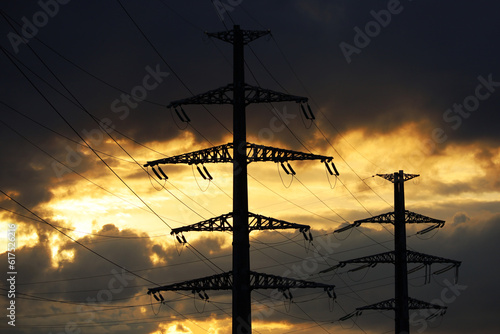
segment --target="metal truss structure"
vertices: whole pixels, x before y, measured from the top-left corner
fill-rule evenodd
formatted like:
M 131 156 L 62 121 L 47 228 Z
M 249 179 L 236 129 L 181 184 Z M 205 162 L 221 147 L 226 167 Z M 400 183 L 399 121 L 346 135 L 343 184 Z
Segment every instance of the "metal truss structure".
M 355 308 L 357 310 L 339 319 L 340 321 L 344 321 L 351 318 L 355 316 L 360 316 L 364 310 L 375 310 L 379 311 L 392 310 L 396 310 L 396 300 L 394 298 L 366 306 Z M 408 298 L 408 309 L 414 310 L 421 309 L 429 309 L 437 311 L 435 314 L 430 315 L 427 319 L 437 316 L 446 314 L 447 307 L 435 304 L 433 304 L 413 298 Z
M 432 304 L 408 297 L 408 274 L 425 267 L 426 271 L 426 283 L 430 281 L 430 268 L 432 264 L 437 263 L 448 264 L 448 266 L 433 273 L 440 274 L 455 267 L 455 280 L 458 280 L 458 272 L 461 262 L 408 250 L 406 244 L 406 224 L 434 224 L 418 233 L 426 233 L 434 229 L 443 227 L 446 222 L 405 210 L 404 182 L 419 176 L 418 174 L 406 174 L 400 171 L 392 174 L 376 174 L 394 184 L 394 212 L 386 213 L 357 221 L 334 231 L 338 233 L 357 227 L 364 223 L 390 223 L 394 225 L 394 251 L 386 252 L 344 261 L 340 261 L 337 265 L 321 272 L 326 272 L 343 267 L 347 264 L 365 264 L 348 271 L 354 271 L 369 267 L 373 267 L 380 263 L 390 263 L 395 265 L 395 298 L 367 306 L 356 308 L 356 311 L 341 318 L 340 320 L 345 320 L 358 315 L 364 310 L 395 310 L 395 334 L 409 333 L 409 309 L 435 309 L 443 311 L 430 315 L 432 317 L 444 314 L 446 307 Z M 407 271 L 407 263 L 419 263 L 422 265 Z
M 430 266 L 435 263 L 446 264 L 450 265 L 433 273 L 436 274 L 441 274 L 451 269 L 455 268 L 455 282 L 458 278 L 458 269 L 461 265 L 461 261 L 458 261 L 436 256 L 426 254 L 409 250 L 406 250 L 406 263 L 420 263 L 423 265 L 407 271 L 410 273 L 415 272 L 425 266 L 426 268 L 426 282 L 430 282 Z M 349 260 L 341 261 L 336 265 L 330 268 L 320 271 L 320 273 L 325 273 L 336 269 L 345 267 L 348 264 L 363 264 L 365 265 L 349 270 L 349 272 L 360 270 L 369 267 L 373 267 L 380 263 L 395 263 L 395 252 L 393 251 L 386 252 L 377 254 L 353 259 Z
M 249 30 L 240 30 L 242 42 L 242 45 L 246 45 L 252 41 L 271 33 L 270 30 L 263 31 Z M 218 39 L 232 44 L 235 40 L 235 29 L 231 30 L 227 30 L 222 32 L 210 33 L 206 33 L 207 36 L 216 38 Z
M 390 173 L 392 174 L 376 174 L 376 175 L 385 179 L 393 183 L 395 179 L 394 174 Z M 405 182 L 409 180 L 421 176 L 418 174 L 412 174 L 404 173 L 403 176 L 403 182 Z
M 233 96 L 234 84 L 228 84 L 228 85 L 212 90 L 206 92 L 189 98 L 173 101 L 166 107 L 171 108 L 181 107 L 182 105 L 215 104 L 232 104 L 234 101 Z M 269 103 L 289 101 L 299 103 L 305 103 L 309 100 L 305 97 L 296 96 L 282 93 L 271 90 L 245 84 L 244 89 L 245 93 L 244 98 L 244 104 L 247 105 L 254 103 Z
M 310 226 L 301 224 L 291 223 L 286 221 L 260 215 L 249 212 L 248 214 L 249 220 L 249 231 L 260 230 L 292 229 L 297 229 L 304 234 L 310 230 Z M 191 231 L 211 231 L 209 232 L 218 231 L 222 232 L 225 231 L 233 231 L 233 227 L 228 220 L 233 218 L 233 214 L 231 211 L 230 213 L 211 218 L 194 224 L 172 229 L 171 233 L 172 235 Z
M 181 108 L 175 111 L 183 122 L 189 122 L 189 118 L 183 109 L 182 105 L 219 104 L 233 104 L 233 142 L 193 152 L 147 162 L 143 167 L 150 167 L 159 179 L 168 179 L 160 164 L 175 164 L 202 165 L 204 172 L 196 166 L 203 178 L 213 179 L 203 164 L 212 163 L 233 163 L 233 207 L 232 212 L 194 224 L 171 230 L 181 244 L 187 242 L 182 232 L 193 231 L 232 231 L 233 247 L 232 271 L 216 275 L 150 289 L 147 294 L 152 294 L 158 301 L 165 301 L 158 291 L 190 290 L 199 293 L 202 298 L 208 299 L 205 290 L 232 290 L 232 334 L 248 334 L 252 333 L 251 308 L 251 289 L 277 289 L 282 292 L 294 288 L 322 288 L 334 299 L 333 285 L 298 280 L 250 271 L 250 247 L 249 232 L 255 230 L 298 229 L 308 241 L 313 239 L 308 225 L 296 224 L 252 213 L 248 209 L 248 192 L 247 165 L 252 162 L 265 161 L 280 163 L 287 174 L 296 174 L 287 161 L 304 160 L 319 160 L 325 164 L 329 173 L 339 175 L 332 161 L 333 157 L 295 151 L 248 143 L 246 139 L 246 106 L 253 103 L 293 102 L 300 103 L 307 119 L 313 120 L 314 116 L 308 105 L 308 114 L 301 103 L 307 103 L 307 98 L 282 93 L 249 85 L 244 82 L 244 45 L 269 33 L 269 31 L 260 31 L 242 30 L 236 24 L 232 30 L 214 33 L 207 33 L 208 36 L 233 44 L 233 82 L 225 86 L 188 98 L 171 102 L 168 108 Z M 289 290 L 287 297 L 291 297 Z
M 408 309 L 427 309 L 446 310 L 447 308 L 446 306 L 436 305 L 438 304 L 433 304 L 413 298 L 408 298 Z M 395 310 L 395 299 L 393 298 L 388 300 L 387 300 L 373 304 L 357 308 L 356 309 L 357 311 L 370 310 Z
M 407 210 L 404 211 L 405 218 L 405 222 L 409 224 L 435 224 L 423 230 L 418 232 L 418 234 L 423 234 L 437 228 L 441 228 L 445 225 L 445 221 L 429 217 Z M 353 223 L 338 229 L 333 232 L 335 233 L 342 232 L 347 230 L 351 228 L 358 227 L 364 223 L 386 223 L 395 224 L 395 211 L 386 213 L 364 219 L 354 221 Z

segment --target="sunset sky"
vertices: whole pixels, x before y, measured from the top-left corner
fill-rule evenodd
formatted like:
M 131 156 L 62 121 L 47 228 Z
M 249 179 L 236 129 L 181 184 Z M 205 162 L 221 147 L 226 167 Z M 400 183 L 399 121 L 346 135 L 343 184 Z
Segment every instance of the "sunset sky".
M 407 249 L 463 262 L 456 285 L 454 270 L 432 276 L 430 283 L 425 283 L 425 268 L 408 275 L 410 297 L 449 307 L 445 315 L 427 321 L 428 312 L 410 311 L 412 333 L 499 333 L 498 255 L 500 251 L 500 130 L 499 5 L 489 1 L 338 1 L 316 0 L 266 1 L 234 0 L 208 1 L 72 1 L 66 0 L 2 1 L 1 34 L 0 140 L 2 165 L 0 172 L 0 261 L 3 272 L 1 333 L 140 333 L 222 334 L 231 332 L 231 291 L 208 291 L 208 303 L 189 292 L 164 292 L 165 306 L 146 294 L 149 288 L 231 271 L 231 233 L 191 232 L 183 234 L 191 246 L 180 245 L 169 231 L 232 211 L 232 168 L 230 164 L 205 164 L 214 180 L 204 180 L 193 165 L 163 165 L 168 181 L 158 181 L 151 169 L 142 168 L 145 162 L 232 142 L 232 106 L 183 106 L 191 122 L 183 123 L 167 104 L 232 83 L 232 45 L 207 37 L 205 33 L 223 31 L 238 23 L 243 29 L 272 31 L 245 47 L 247 84 L 308 98 L 316 120 L 307 120 L 296 103 L 257 104 L 246 107 L 248 142 L 334 157 L 340 177 L 330 176 L 320 161 L 290 162 L 297 175 L 293 178 L 272 162 L 255 162 L 248 165 L 249 209 L 253 213 L 311 226 L 313 243 L 306 242 L 299 230 L 251 232 L 251 270 L 336 285 L 337 300 L 332 301 L 322 289 L 295 290 L 292 303 L 270 290 L 254 290 L 252 296 L 254 333 L 393 333 L 394 312 L 371 310 L 345 321 L 338 320 L 361 307 L 394 297 L 393 264 L 351 272 L 352 265 L 324 274 L 318 273 L 342 261 L 393 250 L 393 225 L 366 224 L 346 232 L 333 234 L 334 230 L 358 220 L 393 211 L 393 184 L 374 175 L 402 170 L 420 176 L 405 183 L 406 209 L 447 222 L 444 227 L 423 235 L 415 234 L 430 225 L 407 225 Z M 8 229 L 16 225 L 16 327 L 8 325 Z M 436 263 L 430 272 L 446 267 Z

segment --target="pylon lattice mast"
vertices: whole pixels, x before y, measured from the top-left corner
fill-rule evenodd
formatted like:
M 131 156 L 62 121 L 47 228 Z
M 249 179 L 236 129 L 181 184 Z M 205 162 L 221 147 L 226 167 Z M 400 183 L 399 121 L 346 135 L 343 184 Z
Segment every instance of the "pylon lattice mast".
M 291 223 L 286 221 L 260 215 L 249 212 L 248 214 L 249 220 L 249 232 L 255 230 L 265 230 L 288 229 L 299 229 L 300 232 L 304 233 L 305 238 L 309 240 L 313 236 L 305 234 L 310 230 L 310 226 L 301 224 Z M 176 235 L 183 232 L 194 231 L 233 231 L 233 226 L 228 221 L 234 217 L 232 213 L 217 216 L 204 221 L 190 225 L 172 229 L 171 234 Z
M 394 251 L 387 252 L 339 262 L 337 265 L 321 272 L 327 272 L 342 267 L 348 264 L 365 264 L 349 271 L 354 271 L 369 267 L 373 267 L 380 263 L 393 263 L 395 267 L 395 298 L 367 306 L 356 308 L 356 311 L 340 319 L 345 320 L 360 314 L 364 310 L 395 310 L 395 334 L 406 334 L 410 332 L 409 323 L 409 309 L 434 309 L 443 314 L 447 307 L 432 304 L 408 297 L 408 273 L 422 268 L 418 267 L 408 271 L 407 263 L 420 263 L 426 267 L 426 282 L 430 280 L 430 266 L 434 263 L 448 264 L 448 266 L 435 272 L 437 274 L 442 273 L 452 268 L 456 268 L 456 280 L 458 276 L 458 268 L 462 262 L 407 250 L 406 241 L 406 223 L 425 224 L 434 224 L 417 233 L 426 233 L 436 228 L 441 228 L 445 222 L 405 210 L 404 182 L 419 176 L 418 174 L 405 174 L 402 170 L 391 174 L 376 174 L 394 184 L 394 212 L 387 213 L 356 221 L 352 224 L 343 227 L 333 232 L 342 232 L 365 223 L 390 223 L 394 225 Z
M 249 233 L 253 230 L 286 229 L 290 228 L 299 229 L 307 239 L 312 240 L 308 225 L 296 224 L 248 212 L 248 194 L 247 165 L 252 162 L 261 161 L 271 161 L 281 164 L 284 170 L 296 174 L 287 161 L 298 160 L 319 160 L 326 165 L 328 171 L 332 173 L 328 165 L 332 161 L 332 157 L 312 154 L 248 143 L 246 139 L 246 123 L 245 106 L 252 103 L 265 103 L 289 101 L 299 103 L 306 103 L 308 98 L 286 94 L 248 85 L 244 81 L 244 45 L 269 33 L 269 31 L 258 31 L 242 30 L 236 24 L 232 30 L 216 33 L 208 33 L 208 36 L 233 44 L 233 83 L 217 89 L 185 99 L 172 102 L 168 107 L 180 108 L 185 120 L 190 120 L 181 106 L 192 104 L 233 104 L 233 142 L 168 158 L 147 162 L 144 166 L 153 168 L 154 173 L 161 179 L 168 179 L 160 164 L 180 164 L 233 163 L 233 212 L 201 222 L 171 230 L 181 243 L 187 242 L 181 233 L 189 231 L 233 231 L 233 270 L 228 272 L 175 284 L 149 289 L 148 294 L 152 294 L 157 299 L 156 294 L 162 291 L 189 290 L 196 292 L 204 292 L 200 296 L 208 298 L 204 290 L 231 290 L 233 298 L 232 331 L 239 334 L 251 333 L 251 290 L 256 289 L 276 289 L 283 291 L 293 288 L 322 288 L 334 299 L 333 285 L 298 280 L 250 271 Z M 201 175 L 212 179 L 204 165 L 204 172 L 198 167 Z M 227 220 L 232 218 L 232 225 Z M 333 170 L 338 173 L 332 163 Z M 159 295 L 162 302 L 164 296 Z M 288 170 L 283 164 L 288 164 Z M 290 293 L 286 296 L 291 297 Z

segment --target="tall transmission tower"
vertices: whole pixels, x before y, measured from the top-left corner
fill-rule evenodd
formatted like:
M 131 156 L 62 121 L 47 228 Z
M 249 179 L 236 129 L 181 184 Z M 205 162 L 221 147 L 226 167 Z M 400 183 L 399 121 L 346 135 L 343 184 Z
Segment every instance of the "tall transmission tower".
M 233 163 L 233 212 L 194 224 L 171 230 L 180 242 L 186 242 L 182 233 L 189 231 L 231 231 L 233 235 L 233 252 L 232 271 L 170 285 L 152 288 L 147 291 L 157 299 L 164 301 L 159 291 L 176 291 L 181 290 L 197 292 L 206 297 L 205 290 L 232 290 L 232 334 L 244 334 L 252 332 L 251 315 L 251 290 L 256 289 L 277 289 L 284 292 L 293 288 L 323 288 L 331 298 L 335 298 L 334 285 L 324 284 L 254 272 L 250 270 L 250 252 L 249 233 L 253 230 L 286 229 L 298 229 L 306 236 L 312 237 L 308 225 L 296 224 L 251 213 L 248 208 L 248 194 L 247 165 L 252 162 L 269 161 L 280 163 L 285 170 L 295 173 L 287 161 L 296 160 L 319 160 L 325 164 L 331 174 L 330 162 L 333 168 L 332 157 L 294 151 L 249 143 L 246 140 L 246 106 L 252 103 L 265 103 L 289 101 L 307 104 L 308 98 L 290 95 L 245 84 L 244 75 L 244 46 L 252 41 L 270 33 L 269 31 L 259 31 L 243 30 L 236 24 L 231 31 L 208 33 L 208 35 L 233 45 L 233 83 L 192 97 L 171 102 L 168 107 L 175 108 L 178 115 L 183 114 L 184 121 L 189 119 L 182 108 L 183 105 L 198 104 L 233 104 L 233 142 L 226 144 L 176 156 L 147 162 L 144 167 L 152 167 L 155 174 L 161 179 L 167 179 L 166 175 L 159 165 L 164 164 L 195 164 L 203 177 L 212 178 L 203 164 L 208 163 Z
M 433 224 L 431 226 L 416 233 L 422 234 L 444 226 L 444 221 L 431 218 L 409 211 L 405 209 L 404 182 L 420 176 L 416 174 L 406 174 L 401 170 L 392 174 L 378 174 L 376 175 L 394 183 L 394 212 L 387 213 L 356 221 L 352 224 L 339 229 L 333 232 L 342 232 L 365 223 L 390 223 L 394 225 L 394 251 L 387 252 L 340 262 L 335 266 L 321 272 L 326 272 L 350 264 L 363 264 L 362 266 L 351 270 L 353 271 L 368 267 L 373 267 L 379 263 L 392 263 L 395 267 L 395 298 L 362 307 L 356 308 L 356 311 L 340 319 L 345 320 L 355 315 L 360 315 L 363 310 L 395 310 L 395 334 L 406 334 L 410 332 L 409 321 L 409 309 L 432 309 L 444 313 L 446 307 L 429 303 L 408 297 L 408 263 L 420 263 L 421 266 L 414 268 L 410 272 L 416 271 L 424 266 L 426 270 L 426 282 L 430 281 L 431 273 L 430 268 L 431 264 L 436 263 L 448 264 L 448 266 L 435 272 L 437 275 L 455 267 L 457 280 L 458 276 L 458 269 L 462 262 L 407 250 L 406 239 L 406 223 L 421 223 Z

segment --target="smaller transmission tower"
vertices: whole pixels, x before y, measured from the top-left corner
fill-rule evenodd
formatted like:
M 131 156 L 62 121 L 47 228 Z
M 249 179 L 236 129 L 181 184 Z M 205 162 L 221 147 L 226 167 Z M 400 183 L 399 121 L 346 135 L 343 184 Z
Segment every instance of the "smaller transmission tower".
M 432 304 L 408 297 L 408 263 L 420 263 L 421 266 L 411 269 L 410 273 L 425 267 L 426 271 L 426 282 L 430 282 L 431 272 L 430 268 L 433 263 L 449 264 L 448 266 L 435 272 L 436 275 L 453 268 L 456 270 L 456 280 L 458 276 L 458 268 L 462 262 L 407 250 L 406 242 L 406 224 L 423 223 L 432 224 L 431 226 L 417 233 L 422 234 L 444 226 L 444 221 L 431 218 L 409 211 L 405 209 L 404 182 L 419 176 L 415 174 L 406 174 L 401 170 L 392 174 L 378 174 L 376 175 L 394 183 L 394 207 L 395 211 L 356 221 L 352 224 L 339 229 L 333 232 L 342 232 L 365 223 L 390 223 L 394 225 L 394 251 L 343 261 L 332 267 L 321 272 L 327 272 L 342 267 L 348 264 L 364 264 L 349 271 L 354 271 L 369 267 L 373 267 L 380 263 L 392 263 L 395 267 L 395 298 L 367 306 L 356 308 L 356 311 L 340 319 L 345 320 L 355 315 L 360 315 L 363 310 L 395 310 L 395 334 L 406 334 L 410 332 L 409 325 L 409 309 L 433 309 L 444 313 L 446 307 Z

